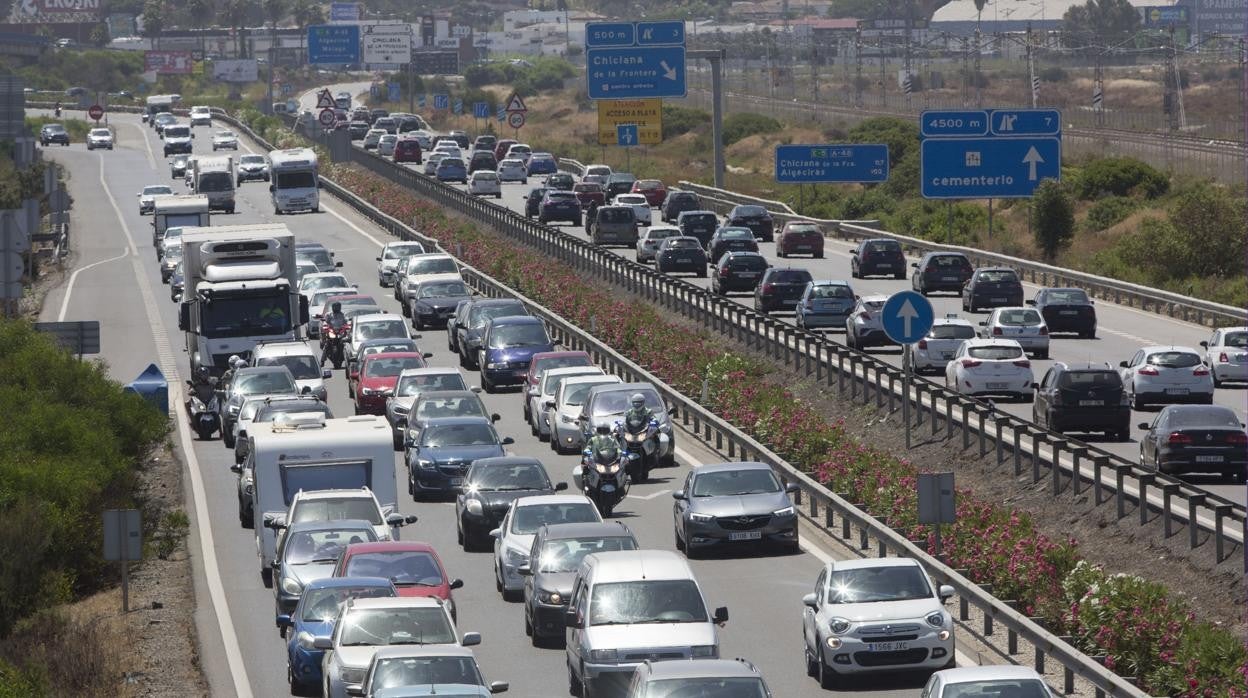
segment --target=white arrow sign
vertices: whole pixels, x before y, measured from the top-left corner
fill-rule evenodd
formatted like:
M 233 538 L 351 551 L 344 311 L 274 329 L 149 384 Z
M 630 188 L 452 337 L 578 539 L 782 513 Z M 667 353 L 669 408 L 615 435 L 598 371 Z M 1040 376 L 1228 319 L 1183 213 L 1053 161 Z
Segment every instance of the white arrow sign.
M 907 298 L 898 310 L 898 316 L 903 320 L 903 334 L 907 337 L 911 337 L 911 324 L 913 320 L 919 316 L 919 314 Z
M 1022 161 L 1029 165 L 1029 181 L 1033 181 L 1037 180 L 1037 164 L 1045 162 L 1034 146 L 1031 146 Z
M 663 75 L 666 79 L 674 81 L 677 80 L 677 73 L 675 68 L 669 66 L 666 61 L 661 61 L 660 66 L 664 71 Z

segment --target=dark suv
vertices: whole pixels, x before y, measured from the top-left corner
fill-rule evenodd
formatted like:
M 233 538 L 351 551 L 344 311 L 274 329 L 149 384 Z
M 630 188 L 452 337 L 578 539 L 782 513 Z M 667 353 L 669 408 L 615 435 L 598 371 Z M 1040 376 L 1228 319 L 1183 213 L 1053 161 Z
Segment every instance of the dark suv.
M 627 193 L 631 193 L 635 182 L 637 181 L 635 176 L 629 173 L 614 173 L 609 176 L 605 186 L 605 194 L 608 201 L 613 200 L 616 195 Z
M 492 152 L 485 150 L 474 150 L 470 159 L 468 169 L 470 173 L 480 170 L 488 170 L 493 171 L 497 170 L 498 163 Z
M 1097 324 L 1097 317 L 1093 302 L 1081 288 L 1043 288 L 1038 292 L 1033 300 L 1027 301 L 1028 305 L 1033 305 L 1041 314 L 1051 333 L 1060 332 L 1075 332 L 1082 338 L 1095 338 Z
M 712 277 L 712 291 L 722 296 L 734 291 L 753 292 L 769 265 L 765 257 L 757 252 L 727 252 L 718 261 Z
M 681 212 L 698 210 L 701 206 L 697 193 L 686 191 L 678 191 L 676 192 L 669 192 L 661 208 L 661 219 L 665 222 L 674 222 Z
M 851 253 L 851 275 L 855 278 L 864 278 L 868 276 L 891 276 L 897 279 L 905 279 L 906 269 L 904 254 L 900 244 L 895 240 L 885 238 L 864 240 Z
M 772 267 L 766 270 L 755 291 L 755 309 L 764 314 L 774 311 L 795 309 L 806 287 L 813 279 L 811 273 L 805 269 Z
M 68 132 L 62 124 L 47 124 L 41 128 L 40 135 L 40 142 L 42 146 L 46 146 L 52 143 L 59 143 L 65 146 L 70 145 L 70 140 Z
M 960 253 L 938 252 L 929 252 L 920 261 L 911 265 L 915 270 L 912 275 L 912 289 L 925 295 L 935 292 L 952 292 L 959 293 L 971 276 L 973 268 L 966 256 Z
M 725 225 L 730 226 L 747 227 L 753 232 L 755 237 L 765 242 L 774 242 L 774 222 L 771 214 L 766 208 L 756 205 L 737 205 L 728 213 Z
M 706 210 L 682 211 L 676 218 L 676 226 L 680 228 L 681 234 L 685 236 L 695 237 L 705 247 L 719 226 L 718 217 L 714 212 Z
M 1107 364 L 1069 363 L 1055 362 L 1035 388 L 1035 398 L 1033 404 L 1033 421 L 1055 432 L 1102 432 L 1121 441 L 1129 440 L 1131 409 L 1118 372 Z
M 725 226 L 718 229 L 707 244 L 708 256 L 708 262 L 714 265 L 727 251 L 758 251 L 758 244 L 750 230 L 746 228 Z
M 975 312 L 981 309 L 1023 305 L 1023 291 L 1021 282 L 1015 270 L 1004 267 L 978 268 L 962 290 L 962 308 L 968 312 Z

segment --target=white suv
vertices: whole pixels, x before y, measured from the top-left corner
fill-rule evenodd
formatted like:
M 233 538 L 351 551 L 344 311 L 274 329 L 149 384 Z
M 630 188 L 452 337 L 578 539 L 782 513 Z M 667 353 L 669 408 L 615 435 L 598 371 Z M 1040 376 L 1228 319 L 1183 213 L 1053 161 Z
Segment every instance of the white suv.
M 531 547 L 538 528 L 545 523 L 597 523 L 603 520 L 593 502 L 583 495 L 540 495 L 521 498 L 513 501 L 499 528 L 490 531 L 490 536 L 494 539 L 494 567 L 497 589 L 502 593 L 505 600 L 517 600 L 522 596 L 525 580 L 519 571 L 520 566 L 529 564 Z
M 190 126 L 211 126 L 211 112 L 209 106 L 191 106 L 190 117 Z
M 318 356 L 306 342 L 292 340 L 257 344 L 253 352 L 252 366 L 285 366 L 291 373 L 301 394 L 309 394 L 318 398 L 323 402 L 328 402 L 326 380 L 332 377 L 332 373 L 329 369 L 321 370 Z

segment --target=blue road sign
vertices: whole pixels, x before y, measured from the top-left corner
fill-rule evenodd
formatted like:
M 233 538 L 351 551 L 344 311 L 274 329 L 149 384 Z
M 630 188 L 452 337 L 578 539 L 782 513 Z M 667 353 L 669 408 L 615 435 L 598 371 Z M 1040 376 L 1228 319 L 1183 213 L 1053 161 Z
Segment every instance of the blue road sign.
M 817 145 L 777 145 L 775 153 L 775 174 L 777 182 L 788 183 L 869 182 L 883 182 L 887 180 L 889 172 L 888 144 L 823 144 Z
M 928 299 L 919 293 L 912 291 L 903 291 L 891 295 L 881 311 L 883 328 L 890 339 L 899 344 L 914 344 L 926 335 L 933 323 L 934 317 L 933 307 Z
M 360 36 L 359 25 L 316 25 L 308 27 L 308 63 L 313 64 L 337 64 L 358 63 L 360 59 Z
M 388 85 L 388 101 L 393 102 L 398 102 L 401 98 L 401 87 L 399 82 L 390 82 Z
M 377 99 L 380 94 L 380 85 L 375 83 L 370 85 L 369 91 L 371 99 Z
M 1061 113 L 1055 109 L 993 109 L 988 112 L 991 128 L 991 134 L 995 136 L 1036 136 L 1040 135 L 1053 136 L 1059 135 L 1061 131 Z
M 460 98 L 456 98 L 453 102 L 452 109 L 453 113 L 460 116 L 463 112 L 463 100 Z
M 964 110 L 958 111 L 936 110 L 922 111 L 920 121 L 921 137 L 985 136 L 989 134 L 988 113 L 984 110 Z
M 359 21 L 360 17 L 360 3 L 352 2 L 332 2 L 331 6 L 330 21 L 337 22 Z
M 427 99 L 425 94 L 422 93 L 417 95 L 417 104 L 418 108 L 425 108 Z
M 628 23 L 590 23 L 586 25 L 587 92 L 590 99 L 625 99 L 683 97 L 687 94 L 684 22 L 678 21 Z
M 285 82 L 282 86 L 281 92 L 282 96 L 290 96 L 293 92 L 293 85 Z
M 1040 180 L 1047 178 L 1060 179 L 1061 143 L 1059 137 L 987 138 L 946 138 L 924 139 L 921 144 L 921 193 L 924 198 L 1022 198 L 1031 196 Z
M 489 106 L 487 102 L 475 102 L 473 105 L 474 118 L 484 119 L 489 117 Z
M 617 126 L 617 146 L 632 147 L 637 145 L 639 140 L 638 127 L 636 124 L 621 124 Z
M 435 110 L 444 110 L 449 109 L 449 95 L 445 94 L 435 94 L 433 97 L 433 106 Z

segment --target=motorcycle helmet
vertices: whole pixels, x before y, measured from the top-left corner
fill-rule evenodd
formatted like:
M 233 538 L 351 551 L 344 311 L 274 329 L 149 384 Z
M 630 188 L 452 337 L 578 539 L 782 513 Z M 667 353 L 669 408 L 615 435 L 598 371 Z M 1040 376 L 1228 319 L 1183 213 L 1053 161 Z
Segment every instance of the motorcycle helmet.
M 611 429 L 609 425 L 601 424 L 596 427 L 596 433 L 600 435 L 608 435 L 611 433 Z
M 335 302 L 331 304 L 331 308 L 332 312 L 337 313 L 341 313 L 341 302 Z
M 630 398 L 630 403 L 634 409 L 641 409 L 645 404 L 645 400 L 644 396 L 640 393 L 634 393 Z
M 227 363 L 230 368 L 236 368 L 240 358 L 237 354 L 233 354 L 227 359 Z

